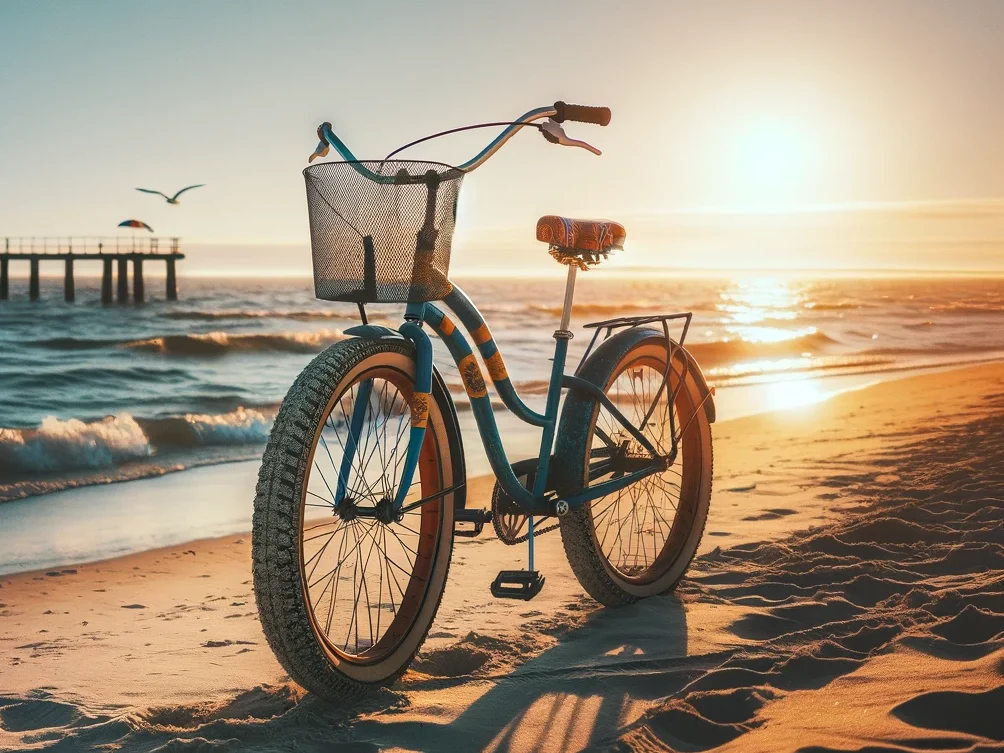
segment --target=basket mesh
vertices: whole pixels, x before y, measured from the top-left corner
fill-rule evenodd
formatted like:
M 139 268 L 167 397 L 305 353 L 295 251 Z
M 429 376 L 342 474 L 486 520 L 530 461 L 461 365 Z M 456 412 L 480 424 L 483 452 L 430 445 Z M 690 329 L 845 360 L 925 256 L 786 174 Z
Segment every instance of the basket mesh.
M 310 224 L 315 294 L 320 300 L 395 303 L 440 300 L 452 289 L 448 279 L 451 241 L 455 225 L 457 201 L 464 173 L 443 164 L 411 161 L 365 161 L 356 163 L 330 162 L 313 165 L 304 170 Z M 376 182 L 358 173 L 357 165 L 393 182 Z

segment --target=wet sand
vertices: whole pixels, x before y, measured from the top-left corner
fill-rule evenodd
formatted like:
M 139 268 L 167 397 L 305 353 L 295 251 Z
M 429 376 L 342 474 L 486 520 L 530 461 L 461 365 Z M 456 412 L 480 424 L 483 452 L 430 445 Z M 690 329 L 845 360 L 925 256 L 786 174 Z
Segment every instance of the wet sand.
M 327 707 L 288 682 L 261 635 L 250 582 L 250 538 L 245 533 L 95 563 L 0 577 L 0 748 L 164 750 L 608 750 L 974 750 L 1002 744 L 1004 697 L 1004 367 L 991 365 L 898 380 L 834 398 L 826 403 L 717 424 L 715 494 L 700 557 L 677 593 L 617 610 L 604 610 L 585 596 L 566 565 L 557 532 L 538 540 L 538 561 L 548 580 L 544 591 L 531 603 L 492 600 L 487 585 L 500 568 L 519 567 L 526 549 L 505 547 L 486 532 L 480 539 L 458 540 L 443 605 L 418 662 L 399 684 L 352 708 Z M 473 480 L 469 499 L 487 505 L 491 481 Z

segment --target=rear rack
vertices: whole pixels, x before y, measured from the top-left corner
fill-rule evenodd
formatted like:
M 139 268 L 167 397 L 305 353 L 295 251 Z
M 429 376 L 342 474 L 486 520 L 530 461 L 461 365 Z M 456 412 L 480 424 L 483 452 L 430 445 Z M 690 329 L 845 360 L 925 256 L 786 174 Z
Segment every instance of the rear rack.
M 632 328 L 657 322 L 661 323 L 664 335 L 670 342 L 669 321 L 684 320 L 679 340 L 677 344 L 682 346 L 688 333 L 692 318 L 692 312 L 663 314 L 629 317 L 619 317 L 599 322 L 588 323 L 583 325 L 583 329 L 593 329 L 594 333 L 587 348 L 580 361 L 576 374 L 590 354 L 598 341 L 601 342 L 609 338 L 615 329 Z M 602 330 L 607 331 L 601 340 L 599 335 Z
M 612 319 L 585 324 L 584 329 L 594 329 L 592 337 L 576 369 L 577 375 L 596 345 L 610 338 L 615 330 L 636 328 L 644 325 L 659 323 L 666 339 L 669 352 L 661 385 L 655 394 L 638 430 L 642 430 L 648 423 L 664 391 L 668 385 L 676 348 L 682 348 L 692 320 L 692 311 L 681 313 L 617 317 Z M 687 427 L 683 427 L 678 437 L 675 424 L 675 400 L 688 375 L 690 359 L 685 357 L 682 361 L 682 367 L 677 385 L 668 396 L 670 435 L 672 439 L 671 458 L 675 458 L 678 451 L 678 442 Z M 670 335 L 670 323 L 683 320 L 679 340 L 675 342 Z M 601 339 L 600 332 L 605 332 Z

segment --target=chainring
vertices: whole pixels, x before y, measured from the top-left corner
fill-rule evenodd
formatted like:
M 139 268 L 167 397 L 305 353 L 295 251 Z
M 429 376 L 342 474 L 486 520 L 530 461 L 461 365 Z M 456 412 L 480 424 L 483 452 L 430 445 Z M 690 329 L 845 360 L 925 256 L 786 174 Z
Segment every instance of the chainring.
M 528 516 L 513 498 L 496 481 L 492 496 L 492 524 L 499 540 L 510 546 L 526 542 L 529 538 Z M 535 457 L 513 464 L 513 470 L 517 478 L 525 488 L 531 488 L 535 480 L 538 461 Z M 534 520 L 534 537 L 554 530 L 558 527 L 557 523 L 544 527 L 540 527 L 548 516 L 536 516 Z

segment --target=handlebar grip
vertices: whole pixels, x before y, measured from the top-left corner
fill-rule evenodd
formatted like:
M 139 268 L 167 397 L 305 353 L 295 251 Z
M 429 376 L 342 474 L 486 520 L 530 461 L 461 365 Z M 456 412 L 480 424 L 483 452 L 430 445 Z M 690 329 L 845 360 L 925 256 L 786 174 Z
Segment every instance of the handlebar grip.
M 611 112 L 609 108 L 568 104 L 562 101 L 554 102 L 556 113 L 554 120 L 560 123 L 566 120 L 576 122 L 589 123 L 607 127 L 611 119 Z

